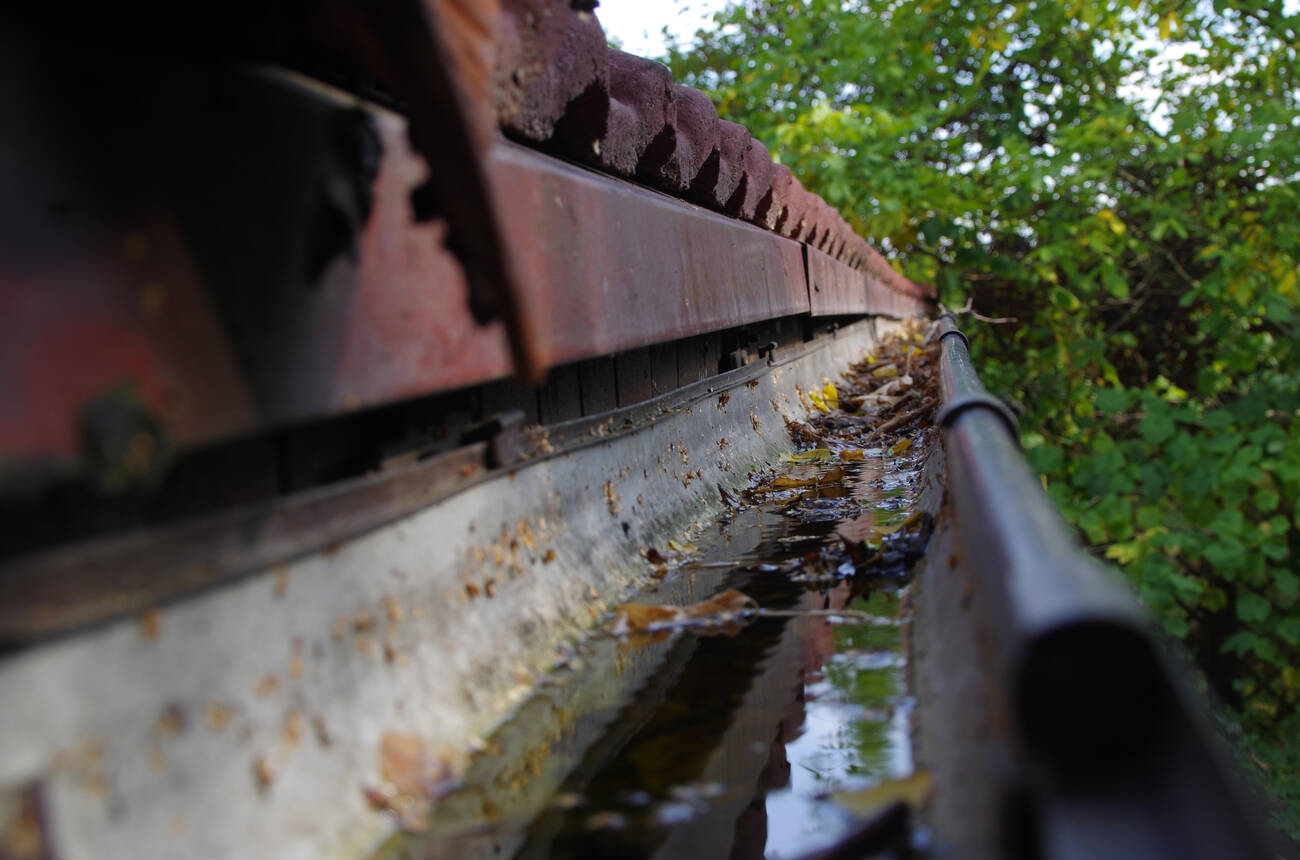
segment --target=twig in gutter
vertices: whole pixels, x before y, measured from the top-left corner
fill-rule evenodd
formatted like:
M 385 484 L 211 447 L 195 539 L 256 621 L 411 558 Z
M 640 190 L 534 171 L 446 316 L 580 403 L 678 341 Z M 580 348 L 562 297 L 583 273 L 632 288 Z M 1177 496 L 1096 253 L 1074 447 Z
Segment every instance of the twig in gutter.
M 896 416 L 883 423 L 872 431 L 862 440 L 864 444 L 884 433 L 905 425 L 920 417 L 929 409 L 933 408 L 933 401 L 927 398 L 918 407 Z
M 1018 319 L 1013 317 L 991 317 L 983 315 L 973 310 L 973 299 L 969 297 L 963 307 L 955 309 L 949 309 L 940 304 L 941 312 L 951 313 L 955 316 L 960 315 L 969 315 L 979 321 L 994 324 L 1004 324 L 1018 322 Z
M 762 618 L 826 617 L 850 620 L 865 624 L 880 623 L 880 618 L 859 610 L 811 609 L 785 610 L 765 609 L 760 608 L 755 615 Z

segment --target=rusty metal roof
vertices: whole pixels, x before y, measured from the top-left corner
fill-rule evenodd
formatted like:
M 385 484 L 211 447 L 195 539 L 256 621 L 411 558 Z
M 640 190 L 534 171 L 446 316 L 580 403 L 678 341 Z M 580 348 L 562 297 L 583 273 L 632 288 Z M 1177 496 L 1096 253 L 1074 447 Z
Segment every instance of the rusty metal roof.
M 898 274 L 828 203 L 811 193 L 742 126 L 720 118 L 706 94 L 675 83 L 664 64 L 609 49 L 596 15 L 571 0 L 326 0 L 249 27 L 247 3 L 204 7 L 204 27 L 175 27 L 174 40 L 145 39 L 148 4 L 105 15 L 106 35 L 71 40 L 59 16 L 25 22 L 6 61 L 29 95 L 6 107 L 6 176 L 15 190 L 0 207 L 11 313 L 3 321 L 0 390 L 11 393 L 0 410 L 0 457 L 47 481 L 72 472 L 86 457 L 84 415 L 136 413 L 177 451 L 517 375 L 531 382 L 563 364 L 785 317 L 922 312 L 933 291 Z
M 805 243 L 909 296 L 934 299 L 934 289 L 902 276 L 822 198 L 804 188 L 785 166 L 773 161 L 767 147 L 740 124 L 720 119 L 710 99 L 700 91 L 674 83 L 669 69 L 661 63 L 609 48 L 597 16 L 580 4 L 559 0 L 503 0 L 491 50 L 495 59 L 493 98 L 498 125 L 510 137 L 583 163 L 602 172 L 629 179 Z

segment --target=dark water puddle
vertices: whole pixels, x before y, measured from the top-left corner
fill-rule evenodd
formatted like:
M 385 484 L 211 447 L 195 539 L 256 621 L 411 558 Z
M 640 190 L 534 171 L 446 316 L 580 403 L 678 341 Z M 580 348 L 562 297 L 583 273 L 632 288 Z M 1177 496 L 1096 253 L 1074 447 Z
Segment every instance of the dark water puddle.
M 863 541 L 869 553 L 915 510 L 923 453 L 919 444 L 898 457 L 869 456 L 850 462 L 801 463 L 779 470 L 798 479 L 830 474 L 840 479 L 821 485 L 754 492 L 700 534 L 686 564 L 669 572 L 653 591 L 702 600 L 726 588 L 740 589 L 767 611 L 854 609 L 871 617 L 868 624 L 820 614 L 757 618 L 732 636 L 678 630 L 644 646 L 597 634 L 489 742 L 470 768 L 464 788 L 440 802 L 424 833 L 394 841 L 381 856 L 644 857 L 803 857 L 833 846 L 861 823 L 827 795 L 862 789 L 912 773 L 907 655 L 903 633 L 907 587 L 899 565 L 878 566 L 879 575 L 858 572 L 843 557 L 844 540 Z M 881 851 L 907 850 L 905 840 L 881 843 Z
M 677 647 L 691 652 L 685 663 L 666 665 L 661 684 L 642 689 L 615 721 L 608 744 L 597 744 L 563 785 L 563 802 L 544 811 L 531 824 L 519 856 L 584 857 L 798 857 L 837 842 L 852 829 L 852 817 L 824 796 L 832 791 L 862 788 L 912 772 L 905 660 L 900 637 L 899 603 L 905 584 L 819 581 L 811 586 L 779 571 L 740 570 L 724 575 L 719 584 L 744 591 L 767 610 L 847 608 L 868 612 L 877 623 L 847 624 L 823 617 L 761 618 L 733 637 L 681 633 Z M 875 527 L 891 525 L 908 506 L 907 495 L 887 495 L 869 486 L 875 463 L 852 466 L 841 485 L 804 490 L 735 512 L 697 541 L 699 563 L 727 560 L 753 565 L 778 565 L 835 542 L 838 525 L 850 515 Z

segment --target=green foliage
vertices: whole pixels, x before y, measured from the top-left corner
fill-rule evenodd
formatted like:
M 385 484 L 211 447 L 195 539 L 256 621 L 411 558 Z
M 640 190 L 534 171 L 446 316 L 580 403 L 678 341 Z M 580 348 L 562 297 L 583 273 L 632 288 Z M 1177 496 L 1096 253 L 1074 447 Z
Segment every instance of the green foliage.
M 1277 0 L 1026 0 L 978 5 L 955 0 L 806 0 L 800 3 L 753 0 L 718 13 L 714 29 L 668 51 L 677 79 L 712 93 L 723 115 L 748 124 L 810 188 L 821 194 L 913 278 L 936 283 L 946 304 L 1016 321 L 973 332 L 985 384 L 1026 404 L 1024 447 L 1059 508 L 1098 552 L 1119 565 L 1162 625 L 1191 648 L 1217 693 L 1235 710 L 1279 797 L 1297 798 L 1300 788 L 1278 776 L 1282 764 L 1300 759 L 1293 715 L 1300 707 L 1300 289 L 1300 146 L 1300 19 Z M 1294 804 L 1281 820 L 1300 836 Z

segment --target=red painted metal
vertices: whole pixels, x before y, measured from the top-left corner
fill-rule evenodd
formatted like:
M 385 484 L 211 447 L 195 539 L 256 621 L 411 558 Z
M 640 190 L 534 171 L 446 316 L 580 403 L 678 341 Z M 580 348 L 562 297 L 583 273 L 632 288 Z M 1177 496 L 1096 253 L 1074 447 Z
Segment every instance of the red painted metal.
M 373 113 L 386 154 L 372 187 L 373 210 L 358 240 L 357 260 L 338 260 L 311 291 L 300 296 L 297 311 L 300 324 L 286 334 L 288 348 L 263 357 L 264 363 L 249 369 L 250 383 L 256 395 L 260 422 L 278 425 L 387 403 L 509 376 L 514 371 L 503 326 L 499 320 L 480 327 L 469 312 L 468 289 L 459 260 L 443 246 L 447 228 L 439 221 L 422 224 L 412 221 L 409 195 L 429 174 L 425 162 L 412 151 L 403 119 L 380 110 Z
M 908 295 L 890 287 L 869 271 L 866 276 L 867 299 L 865 313 L 876 314 L 903 318 L 928 314 L 934 311 L 933 301 L 919 297 Z
M 48 110 L 33 100 L 12 99 L 0 131 L 0 186 L 6 190 L 0 197 L 0 463 L 6 470 L 42 467 L 56 472 L 74 463 L 81 447 L 80 426 L 87 405 L 131 385 L 131 399 L 149 410 L 165 436 L 196 443 L 237 433 L 251 427 L 255 406 L 170 214 L 156 209 L 128 204 L 106 193 L 92 170 L 73 156 L 70 137 L 57 135 L 47 120 Z
M 866 312 L 868 303 L 866 279 L 864 274 L 841 263 L 812 247 L 805 248 L 811 311 L 813 316 L 860 314 Z
M 927 314 L 933 309 L 923 297 L 906 294 L 890 286 L 877 274 L 853 268 L 821 251 L 805 246 L 811 310 L 813 316 L 856 314 L 871 314 L 903 318 Z M 888 268 L 882 259 L 881 264 Z
M 96 171 L 71 169 L 55 143 L 35 139 L 42 122 L 11 124 L 7 133 L 20 156 L 4 162 L 0 170 L 10 194 L 0 201 L 0 328 L 0 462 L 63 468 L 81 456 L 80 422 L 87 405 L 127 384 L 172 445 L 190 447 L 289 423 L 505 377 L 514 372 L 502 323 L 479 327 L 470 314 L 463 269 L 443 244 L 445 224 L 413 222 L 409 194 L 429 175 L 424 160 L 413 154 L 402 118 L 377 110 L 373 114 L 386 152 L 373 185 L 373 210 L 359 237 L 357 260 L 341 258 L 328 267 L 320 281 L 296 299 L 295 324 L 283 332 L 277 350 L 239 353 L 230 344 L 172 217 L 164 211 L 103 202 Z M 245 320 L 228 320 L 238 330 Z
M 378 110 L 374 113 L 385 154 L 374 184 L 372 213 L 359 239 L 358 260 L 338 260 L 310 293 L 301 296 L 298 315 L 307 324 L 296 327 L 291 348 L 279 351 L 271 363 L 253 369 L 262 421 L 277 424 L 368 407 L 509 376 L 513 370 L 509 347 L 500 320 L 480 328 L 470 315 L 465 277 L 457 259 L 444 247 L 445 227 L 438 221 L 419 225 L 411 219 L 410 193 L 429 173 L 424 161 L 412 151 L 402 118 Z
M 545 359 L 554 364 L 807 311 L 809 307 L 800 246 L 766 231 L 588 171 L 545 158 L 520 147 L 503 144 L 493 154 L 493 175 L 510 194 L 507 216 L 511 236 L 539 236 L 531 254 L 520 254 L 523 264 L 545 274 L 527 280 L 544 288 L 534 299 L 542 316 L 539 323 Z
M 412 220 L 411 193 L 431 178 L 425 159 L 411 149 L 406 120 L 383 110 L 369 109 L 383 149 L 367 217 L 355 239 L 356 255 L 333 258 L 315 284 L 287 285 L 278 306 L 292 324 L 272 328 L 256 304 L 222 303 L 224 284 L 206 283 L 169 202 L 127 200 L 111 159 L 93 149 L 69 150 L 76 130 L 31 99 L 6 125 L 6 151 L 15 154 L 0 167 L 8 193 L 0 205 L 4 265 L 0 279 L 0 463 L 73 465 L 81 453 L 80 420 L 88 404 L 128 382 L 171 445 L 192 447 L 293 423 L 499 379 L 516 371 L 502 323 L 479 326 L 471 314 L 463 262 L 446 248 L 447 224 Z M 832 210 L 771 159 L 743 126 L 717 120 L 698 92 L 673 85 L 662 66 L 626 58 L 616 61 L 620 100 L 649 116 L 622 167 L 675 192 L 776 229 L 774 233 L 502 142 L 493 143 L 485 161 L 489 190 L 476 211 L 501 220 L 501 233 L 517 257 L 510 317 L 526 322 L 531 365 L 543 367 L 794 314 L 915 313 L 928 289 L 901 277 Z M 506 127 L 561 148 L 588 123 L 607 137 L 609 55 L 592 45 L 600 25 L 588 14 L 547 0 L 505 0 L 497 41 L 497 117 Z M 295 85 L 326 110 L 347 110 L 354 101 L 317 85 Z M 535 11 L 548 37 L 521 41 L 517 25 Z M 547 75 L 500 84 L 502 62 Z M 251 347 L 231 334 L 252 328 L 274 342 Z M 586 47 L 582 56 L 561 61 L 557 53 L 575 39 Z M 802 240 L 818 287 L 809 298 Z M 428 150 L 433 115 L 426 108 L 423 139 Z

